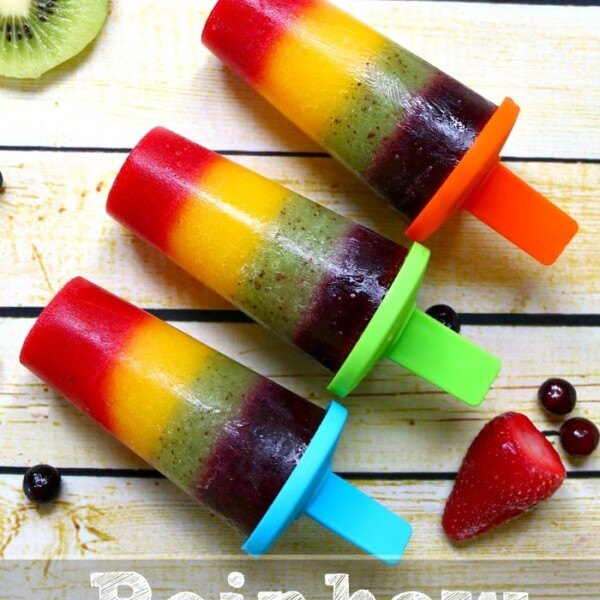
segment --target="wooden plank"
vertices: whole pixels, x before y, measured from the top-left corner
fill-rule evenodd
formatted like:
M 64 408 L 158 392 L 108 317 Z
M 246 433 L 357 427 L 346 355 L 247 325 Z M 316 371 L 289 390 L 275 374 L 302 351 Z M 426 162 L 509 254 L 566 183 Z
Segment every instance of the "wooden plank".
M 526 413 L 541 430 L 557 430 L 561 421 L 548 417 L 539 406 L 536 397 L 537 388 L 549 376 L 562 376 L 573 382 L 579 392 L 576 414 L 600 423 L 600 374 L 597 349 L 600 345 L 600 328 L 464 327 L 464 335 L 498 355 L 503 361 L 503 370 L 484 403 L 478 409 L 472 409 L 391 363 L 381 363 L 345 403 L 350 412 L 349 421 L 336 456 L 335 468 L 343 472 L 443 472 L 457 469 L 470 441 L 487 421 L 497 414 L 511 410 Z M 33 321 L 28 319 L 1 319 L 0 324 L 0 354 L 3 358 L 0 388 L 0 420 L 1 426 L 0 465 L 19 466 L 47 462 L 63 467 L 134 468 L 147 466 L 85 416 L 51 391 L 18 363 L 18 351 Z M 242 363 L 323 406 L 332 397 L 326 390 L 329 374 L 256 325 L 204 323 L 178 323 L 177 326 Z M 600 452 L 584 460 L 569 459 L 564 455 L 556 437 L 551 437 L 570 471 L 600 469 Z
M 43 557 L 48 560 L 67 558 L 122 559 L 132 556 L 137 559 L 195 559 L 239 557 L 243 537 L 167 481 L 139 479 L 102 479 L 83 477 L 65 478 L 63 492 L 59 500 L 43 508 L 37 508 L 24 497 L 21 489 L 22 477 L 3 474 L 0 478 L 0 550 L 4 559 Z M 469 543 L 459 545 L 450 543 L 441 530 L 440 520 L 444 504 L 451 488 L 451 482 L 376 482 L 354 481 L 355 485 L 410 522 L 415 530 L 406 554 L 406 559 L 461 560 L 483 558 L 556 559 L 556 545 L 560 543 L 560 555 L 572 559 L 598 560 L 600 556 L 600 538 L 592 533 L 600 527 L 596 498 L 600 493 L 600 479 L 584 480 L 567 480 L 553 498 L 528 514 Z M 305 518 L 294 524 L 274 547 L 272 555 L 277 557 L 300 556 L 350 558 L 359 554 L 352 546 Z
M 317 148 L 237 78 L 223 68 L 200 43 L 200 32 L 214 0 L 178 0 L 176 14 L 170 15 L 167 28 L 159 0 L 132 0 L 113 4 L 108 23 L 95 43 L 84 54 L 37 81 L 4 80 L 0 89 L 0 103 L 4 115 L 11 115 L 2 124 L 2 144 L 27 145 L 129 147 L 151 126 L 161 123 L 217 148 L 311 150 Z M 599 157 L 600 151 L 596 129 L 596 108 L 600 102 L 600 85 L 596 75 L 600 11 L 597 7 L 533 6 L 514 4 L 347 0 L 342 3 L 345 8 L 497 103 L 506 95 L 512 96 L 522 105 L 522 117 L 505 151 L 508 155 L 548 157 Z
M 81 274 L 142 306 L 158 308 L 224 308 L 226 303 L 105 215 L 104 207 L 108 190 L 125 156 L 120 154 L 9 152 L 2 154 L 6 188 L 0 200 L 0 225 L 5 233 L 0 240 L 0 253 L 4 258 L 0 306 L 43 306 L 69 278 Z M 419 299 L 423 308 L 443 300 L 463 312 L 551 312 L 562 313 L 595 312 L 600 304 L 600 278 L 598 274 L 597 245 L 600 217 L 596 194 L 600 178 L 600 164 L 509 163 L 511 168 L 576 218 L 582 230 L 556 264 L 549 268 L 538 264 L 466 213 L 456 217 L 428 241 L 433 256 Z M 398 215 L 377 199 L 342 168 L 327 158 L 244 157 L 235 160 L 398 241 L 408 243 L 402 236 L 403 227 Z

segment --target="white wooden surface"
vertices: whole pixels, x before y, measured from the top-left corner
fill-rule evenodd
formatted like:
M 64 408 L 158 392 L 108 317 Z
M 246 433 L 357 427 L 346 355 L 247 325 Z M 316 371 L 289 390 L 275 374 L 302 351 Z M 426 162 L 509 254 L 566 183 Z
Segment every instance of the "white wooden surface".
M 135 469 L 147 467 L 22 368 L 16 360 L 23 338 L 33 321 L 12 308 L 42 307 L 69 278 L 82 274 L 141 306 L 152 308 L 232 309 L 229 305 L 118 226 L 103 213 L 106 193 L 126 154 L 113 150 L 130 148 L 151 127 L 162 124 L 215 149 L 259 152 L 234 159 L 340 212 L 402 242 L 402 227 L 395 215 L 329 158 L 260 155 L 265 152 L 316 151 L 320 150 L 227 70 L 200 45 L 200 33 L 212 0 L 179 0 L 167 18 L 158 0 L 113 0 L 111 16 L 99 38 L 83 55 L 36 82 L 0 81 L 0 165 L 7 187 L 0 196 L 0 276 L 0 474 L 0 557 L 47 560 L 64 558 L 127 559 L 227 557 L 242 561 L 238 536 L 164 480 L 93 475 L 88 469 Z M 508 94 L 522 106 L 522 115 L 504 152 L 514 170 L 580 221 L 580 233 L 561 259 L 551 268 L 539 266 L 465 214 L 456 218 L 431 239 L 432 261 L 418 301 L 422 308 L 442 300 L 467 313 L 600 314 L 600 213 L 597 200 L 600 148 L 597 109 L 600 101 L 599 56 L 600 8 L 483 3 L 352 0 L 342 5 L 496 102 Z M 449 544 L 442 531 L 439 518 L 455 472 L 472 437 L 488 419 L 509 409 L 526 413 L 556 444 L 559 422 L 546 417 L 535 402 L 536 389 L 547 376 L 564 376 L 578 386 L 578 413 L 600 423 L 600 327 L 592 326 L 465 326 L 464 334 L 502 357 L 504 368 L 484 405 L 471 410 L 393 365 L 382 363 L 346 402 L 352 414 L 335 462 L 337 470 L 360 476 L 355 483 L 413 523 L 415 533 L 406 558 L 451 561 L 440 585 L 458 584 L 475 559 L 541 560 L 564 556 L 600 561 L 600 454 L 585 460 L 564 459 L 572 474 L 553 500 L 526 516 L 465 546 Z M 254 324 L 178 322 L 174 324 L 308 398 L 325 403 L 327 375 Z M 272 557 L 358 557 L 352 548 L 304 520 L 293 526 L 273 551 Z M 21 468 L 41 461 L 72 469 L 59 503 L 45 511 L 32 507 L 20 493 Z M 537 577 L 517 579 L 546 598 L 567 598 L 566 587 L 546 585 L 542 566 Z M 569 588 L 568 597 L 593 600 L 589 567 L 572 573 L 579 583 Z M 409 562 L 405 572 L 424 574 Z M 295 576 L 312 568 L 300 562 Z M 55 597 L 48 582 L 42 597 Z M 384 575 L 387 567 L 377 566 L 372 573 Z
M 232 74 L 228 72 L 199 44 L 203 24 L 214 3 L 210 0 L 179 0 L 167 23 L 158 0 L 114 1 L 107 25 L 95 44 L 76 60 L 46 76 L 41 83 L 4 82 L 6 114 L 11 116 L 2 127 L 7 144 L 18 145 L 128 147 L 146 131 L 149 124 L 161 124 L 188 135 L 215 149 L 292 150 L 318 149 Z M 540 7 L 518 3 L 497 5 L 438 1 L 338 0 L 346 9 L 494 101 L 512 95 L 524 112 L 504 154 L 512 156 L 545 157 L 600 157 L 600 146 L 595 130 L 600 91 L 593 61 L 597 63 L 599 18 L 595 7 Z

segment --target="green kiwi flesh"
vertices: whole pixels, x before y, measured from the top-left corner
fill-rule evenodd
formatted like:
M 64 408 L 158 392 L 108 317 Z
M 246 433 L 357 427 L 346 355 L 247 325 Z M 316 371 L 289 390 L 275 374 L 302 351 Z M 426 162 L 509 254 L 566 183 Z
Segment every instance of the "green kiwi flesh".
M 108 13 L 109 0 L 0 0 L 0 76 L 19 78 L 36 78 L 82 51 L 97 35 L 102 27 Z

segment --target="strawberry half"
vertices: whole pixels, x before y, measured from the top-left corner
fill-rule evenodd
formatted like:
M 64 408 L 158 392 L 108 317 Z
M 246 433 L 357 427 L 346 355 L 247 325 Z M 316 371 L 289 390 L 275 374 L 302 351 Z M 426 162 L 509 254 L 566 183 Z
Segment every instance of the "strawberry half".
M 566 472 L 561 460 L 554 448 L 524 414 L 508 412 L 492 419 L 479 433 L 469 448 L 458 473 L 453 489 L 447 501 L 442 521 L 443 528 L 448 536 L 455 541 L 467 540 L 522 514 L 553 495 L 565 479 Z

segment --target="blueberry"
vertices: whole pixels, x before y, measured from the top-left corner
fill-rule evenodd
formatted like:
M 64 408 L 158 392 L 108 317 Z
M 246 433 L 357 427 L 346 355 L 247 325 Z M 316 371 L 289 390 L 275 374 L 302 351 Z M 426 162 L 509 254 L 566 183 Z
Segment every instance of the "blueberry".
M 456 312 L 449 306 L 442 304 L 437 304 L 427 309 L 426 313 L 430 316 L 457 333 L 459 333 L 461 327 L 460 320 Z
M 561 443 L 566 452 L 575 456 L 587 456 L 593 453 L 600 443 L 600 433 L 597 427 L 592 422 L 584 418 L 579 417 L 569 419 L 563 423 L 560 429 L 560 437 Z
M 23 490 L 28 499 L 39 504 L 50 501 L 57 497 L 59 493 L 61 484 L 61 475 L 57 469 L 49 465 L 44 464 L 41 464 L 30 467 L 26 472 L 23 481 Z
M 574 409 L 576 402 L 576 391 L 573 385 L 569 382 L 560 378 L 549 378 L 540 387 L 538 391 L 538 399 L 545 409 L 551 413 L 558 415 L 564 415 L 569 413 Z

